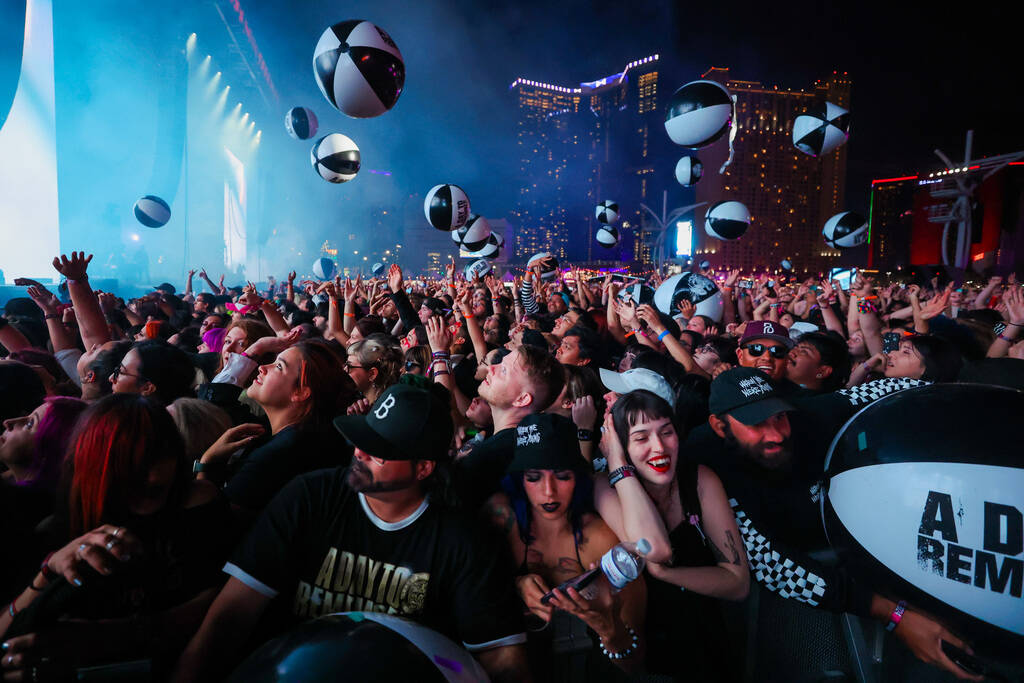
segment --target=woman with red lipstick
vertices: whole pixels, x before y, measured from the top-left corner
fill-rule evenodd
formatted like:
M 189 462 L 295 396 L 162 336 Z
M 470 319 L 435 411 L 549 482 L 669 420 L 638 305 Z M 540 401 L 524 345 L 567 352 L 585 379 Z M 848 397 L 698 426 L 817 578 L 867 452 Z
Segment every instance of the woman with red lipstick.
M 605 582 L 590 601 L 574 588 L 555 590 L 548 601 L 541 600 L 550 590 L 596 566 L 602 555 L 619 542 L 617 537 L 592 509 L 592 484 L 588 474 L 590 467 L 580 452 L 574 423 L 566 417 L 552 414 L 536 414 L 524 418 L 516 428 L 516 452 L 502 485 L 504 492 L 493 495 L 487 507 L 491 520 L 504 533 L 519 571 L 516 588 L 538 627 L 527 643 L 537 680 L 564 681 L 616 680 L 625 673 L 643 669 L 645 582 L 636 580 L 614 596 Z M 601 648 L 612 655 L 604 657 Z
M 649 671 L 695 680 L 733 680 L 739 676 L 729 665 L 734 662 L 717 599 L 743 600 L 749 591 L 749 574 L 745 550 L 722 484 L 710 468 L 679 461 L 679 436 L 675 427 L 673 410 L 665 400 L 646 390 L 635 390 L 620 397 L 605 420 L 601 448 L 608 462 L 609 478 L 599 477 L 596 483 L 597 510 L 619 538 L 635 542 L 646 537 L 653 547 L 647 557 L 648 583 L 647 618 Z

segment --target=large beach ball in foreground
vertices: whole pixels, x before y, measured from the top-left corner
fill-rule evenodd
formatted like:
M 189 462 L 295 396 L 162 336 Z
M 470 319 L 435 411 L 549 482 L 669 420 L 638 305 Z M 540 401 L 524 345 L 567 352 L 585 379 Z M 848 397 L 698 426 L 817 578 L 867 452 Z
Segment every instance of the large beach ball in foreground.
M 285 123 L 286 129 L 289 135 L 294 138 L 304 140 L 310 138 L 317 133 L 318 126 L 318 122 L 314 113 L 309 109 L 305 107 L 294 107 L 287 112 L 285 118 Z
M 384 30 L 367 21 L 351 20 L 335 24 L 323 32 L 315 48 L 313 64 L 316 81 L 327 100 L 341 112 L 355 118 L 369 118 L 385 113 L 394 106 L 404 87 L 405 73 L 404 61 L 396 44 Z
M 827 245 L 834 248 L 848 248 L 858 246 L 866 242 L 868 234 L 868 221 L 858 214 L 850 211 L 845 211 L 835 215 L 827 220 L 823 228 L 823 236 Z
M 464 271 L 465 278 L 471 281 L 474 275 L 482 279 L 484 276 L 492 271 L 492 266 L 491 261 L 485 258 L 482 258 L 467 265 Z
M 847 141 L 849 133 L 849 111 L 829 102 L 825 102 L 797 116 L 793 124 L 793 144 L 803 153 L 817 157 L 827 154 Z
M 394 681 L 414 681 L 426 683 L 474 683 L 488 680 L 487 675 L 470 653 L 440 633 L 406 619 L 386 614 L 366 612 L 349 612 L 323 616 L 303 623 L 260 647 L 239 666 L 228 680 L 238 683 L 292 683 L 321 680 L 338 680 L 383 683 Z
M 438 230 L 452 231 L 466 224 L 470 214 L 470 204 L 469 199 L 462 187 L 452 184 L 442 184 L 434 187 L 428 192 L 424 202 L 424 212 L 429 223 Z
M 324 179 L 333 183 L 341 183 L 346 182 L 354 178 L 360 169 L 360 154 L 359 149 L 351 139 L 341 133 L 333 133 L 322 138 L 315 143 L 311 152 L 311 160 L 314 170 Z
M 699 80 L 688 83 L 680 88 L 671 96 L 665 118 L 665 128 L 671 140 L 676 144 L 695 149 L 707 146 L 718 140 L 729 128 L 732 116 L 732 100 L 729 91 L 722 85 L 714 81 L 706 80 Z
M 680 301 L 686 299 L 695 305 L 697 314 L 706 316 L 719 323 L 722 317 L 724 306 L 720 290 L 713 280 L 699 273 L 685 272 L 668 277 L 654 292 L 654 306 L 666 315 L 673 316 L 679 312 L 678 307 Z
M 735 240 L 742 236 L 749 227 L 751 219 L 749 211 L 745 205 L 737 201 L 721 201 L 712 205 L 707 211 L 705 217 L 705 231 L 709 236 L 723 240 Z
M 976 656 L 992 665 L 1014 662 L 1017 672 L 999 680 L 1017 680 L 1024 671 L 1024 611 L 1021 604 L 1024 543 L 1024 451 L 1020 449 L 1019 426 L 1024 410 L 1024 393 L 1005 388 L 978 384 L 936 384 L 903 390 L 869 404 L 846 423 L 831 445 L 826 464 L 822 511 L 828 538 L 853 580 L 892 600 L 906 600 L 911 607 L 930 614 L 974 647 Z
M 163 226 L 169 221 L 171 214 L 169 206 L 162 198 L 151 195 L 146 195 L 137 200 L 134 206 L 134 213 L 136 218 L 140 223 L 149 228 L 158 228 Z

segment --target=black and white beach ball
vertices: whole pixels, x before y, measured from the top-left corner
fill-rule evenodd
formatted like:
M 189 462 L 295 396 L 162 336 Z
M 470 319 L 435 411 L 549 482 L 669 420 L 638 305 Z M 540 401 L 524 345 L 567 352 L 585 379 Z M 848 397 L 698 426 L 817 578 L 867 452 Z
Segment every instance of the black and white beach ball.
M 732 117 L 732 98 L 725 86 L 711 80 L 697 80 L 680 87 L 670 98 L 665 120 L 665 128 L 671 140 L 676 144 L 694 149 L 698 149 L 714 143 L 728 130 Z
M 333 25 L 322 33 L 315 49 L 313 61 L 314 74 L 320 88 L 327 100 L 341 112 L 354 118 L 369 118 L 385 113 L 394 106 L 402 91 L 405 79 L 405 68 L 402 56 L 396 44 L 384 30 L 367 21 L 351 20 Z
M 559 265 L 558 259 L 548 252 L 539 252 L 530 257 L 527 263 L 527 268 L 531 269 L 535 266 L 540 266 L 541 270 L 541 278 L 544 280 L 552 280 L 557 276 Z
M 480 249 L 468 255 L 469 257 L 493 259 L 498 257 L 500 254 L 500 247 L 497 236 L 493 233 L 488 236 L 488 237 L 483 247 Z
M 376 683 L 387 681 L 416 681 L 420 683 L 471 683 L 487 680 L 487 674 L 471 654 L 442 634 L 405 618 L 375 612 L 350 612 L 325 615 L 305 622 L 261 646 L 239 665 L 228 680 L 234 683 L 295 683 L 317 680 L 343 680 Z
M 678 182 L 685 187 L 689 187 L 697 183 L 703 175 L 703 165 L 697 157 L 689 156 L 683 156 L 677 163 L 675 170 L 675 175 Z
M 617 229 L 613 226 L 603 226 L 597 230 L 595 236 L 597 242 L 602 246 L 606 248 L 613 248 L 619 241 L 619 234 Z
M 721 320 L 724 306 L 720 290 L 713 280 L 699 273 L 693 272 L 685 272 L 668 277 L 654 292 L 654 306 L 666 315 L 673 316 L 679 313 L 678 305 L 681 300 L 686 299 L 695 305 L 697 314 L 706 316 L 717 322 Z
M 823 236 L 826 243 L 829 247 L 847 248 L 859 246 L 867 241 L 868 231 L 868 222 L 859 214 L 848 211 L 844 211 L 833 216 L 826 221 L 823 230 Z
M 832 443 L 825 465 L 826 477 L 821 506 L 828 539 L 853 580 L 892 600 L 906 600 L 912 608 L 928 613 L 973 646 L 976 657 L 992 664 L 1013 660 L 1020 667 L 1024 638 L 1024 610 L 1021 603 L 1024 544 L 1024 457 L 1019 438 L 1020 415 L 1024 415 L 1024 393 L 1006 388 L 977 384 L 934 384 L 903 390 L 870 403 L 847 422 Z M 1019 680 L 1014 675 L 999 680 Z
M 373 264 L 371 272 L 374 277 L 382 277 L 386 273 L 387 267 L 382 263 L 378 262 Z
M 313 111 L 305 107 L 294 107 L 287 112 L 285 118 L 285 123 L 286 129 L 289 135 L 294 138 L 303 140 L 308 139 L 315 135 L 318 129 L 318 121 Z
M 595 210 L 596 219 L 602 224 L 609 225 L 618 220 L 619 214 L 619 206 L 616 201 L 606 200 L 598 204 Z
M 849 132 L 849 111 L 829 102 L 825 102 L 797 116 L 793 124 L 793 143 L 803 153 L 817 157 L 827 154 L 847 141 Z
M 474 252 L 478 251 L 484 247 L 491 233 L 490 225 L 486 218 L 475 214 L 471 214 L 463 226 L 451 232 L 452 240 L 463 249 L 470 252 Z
M 470 214 L 470 201 L 464 190 L 455 184 L 442 184 L 434 187 L 428 192 L 424 202 L 424 211 L 428 222 L 438 230 L 452 231 L 466 224 Z
M 464 273 L 467 280 L 472 280 L 474 275 L 482 279 L 486 274 L 490 273 L 492 269 L 492 265 L 490 260 L 482 258 L 469 264 L 465 269 Z
M 783 259 L 780 263 L 780 267 L 785 271 L 792 271 L 793 266 L 791 261 L 787 259 Z
M 314 170 L 324 179 L 333 183 L 341 183 L 346 182 L 354 178 L 360 169 L 360 152 L 355 143 L 345 135 L 338 133 L 332 133 L 322 138 L 315 143 L 311 151 L 311 160 Z
M 749 211 L 745 205 L 737 201 L 721 201 L 712 205 L 707 211 L 705 217 L 705 231 L 709 236 L 723 240 L 735 240 L 742 236 L 749 227 L 751 219 Z
M 134 206 L 134 213 L 137 220 L 143 225 L 149 228 L 158 228 L 163 226 L 169 221 L 171 214 L 170 208 L 166 202 L 159 197 L 151 195 L 146 195 L 137 200 Z

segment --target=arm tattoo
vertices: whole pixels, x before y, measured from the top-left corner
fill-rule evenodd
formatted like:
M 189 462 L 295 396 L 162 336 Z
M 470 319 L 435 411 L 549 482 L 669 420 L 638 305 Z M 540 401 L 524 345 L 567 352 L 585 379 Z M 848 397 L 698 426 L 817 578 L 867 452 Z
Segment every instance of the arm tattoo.
M 709 537 L 707 540 L 712 553 L 717 563 L 730 563 L 736 565 L 740 565 L 740 557 L 736 545 L 735 540 L 732 536 L 731 531 L 726 531 L 726 549 L 729 553 L 728 558 Z

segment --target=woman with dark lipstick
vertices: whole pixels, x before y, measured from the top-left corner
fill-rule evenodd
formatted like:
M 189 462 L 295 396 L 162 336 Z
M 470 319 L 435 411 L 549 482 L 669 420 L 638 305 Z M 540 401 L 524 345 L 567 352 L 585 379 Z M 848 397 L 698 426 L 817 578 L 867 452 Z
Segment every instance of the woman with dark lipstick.
M 653 547 L 647 557 L 648 585 L 647 618 L 649 671 L 692 681 L 724 681 L 740 678 L 734 668 L 736 648 L 729 644 L 717 599 L 743 600 L 749 591 L 749 575 L 745 550 L 721 482 L 709 467 L 679 461 L 679 435 L 675 429 L 673 409 L 665 400 L 643 389 L 620 396 L 605 419 L 601 450 L 608 462 L 609 478 L 597 478 L 595 497 L 600 515 L 621 539 L 636 542 L 645 537 Z
M 540 629 L 531 634 L 527 649 L 539 681 L 625 680 L 625 674 L 642 669 L 645 592 L 643 579 L 628 584 L 620 593 L 612 594 L 607 583 L 600 584 L 597 594 L 589 601 L 574 588 L 556 590 L 548 601 L 541 600 L 551 589 L 597 565 L 602 555 L 618 543 L 618 539 L 592 508 L 592 483 L 587 473 L 592 468 L 581 455 L 575 423 L 561 415 L 537 414 L 525 418 L 517 427 L 515 454 L 503 484 L 504 492 L 493 495 L 487 507 L 491 520 L 504 534 L 520 572 L 515 584 L 521 597 Z M 625 654 L 619 658 L 603 656 L 601 648 L 612 654 Z

